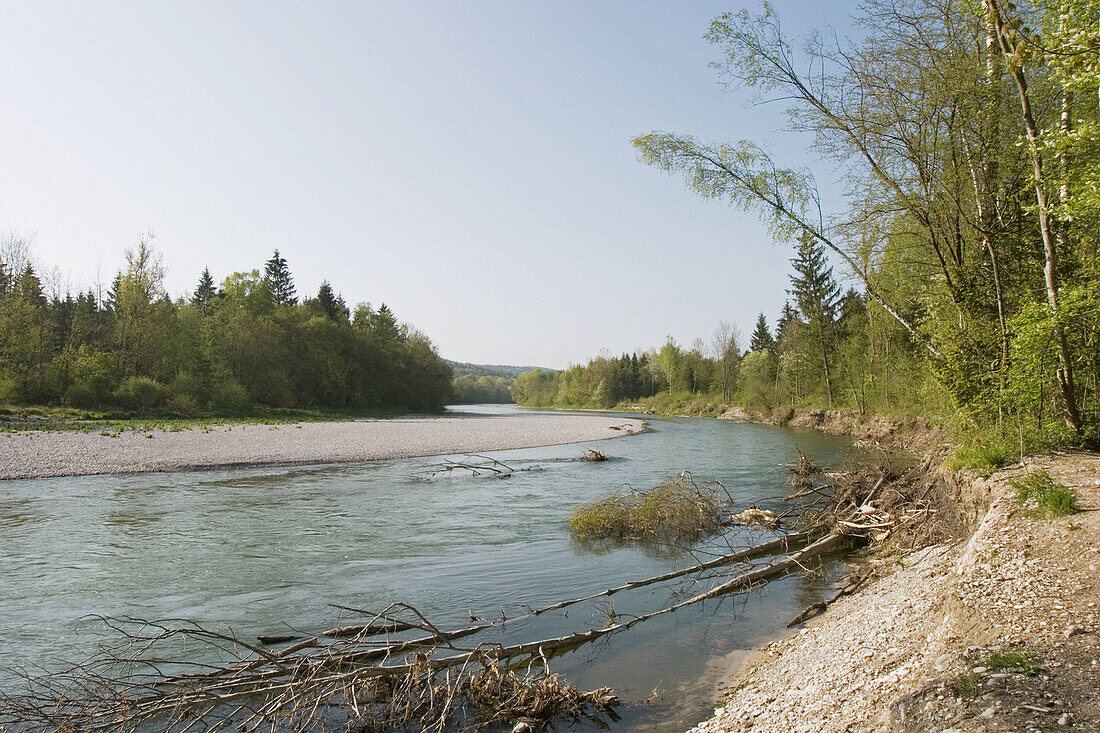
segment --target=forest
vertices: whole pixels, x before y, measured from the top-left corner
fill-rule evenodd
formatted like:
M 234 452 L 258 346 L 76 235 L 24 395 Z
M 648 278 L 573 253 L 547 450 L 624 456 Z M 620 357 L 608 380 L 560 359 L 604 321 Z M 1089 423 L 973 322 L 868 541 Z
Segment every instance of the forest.
M 758 215 L 793 252 L 788 302 L 771 328 L 761 314 L 747 344 L 737 343 L 735 329 L 723 328 L 713 342 L 684 349 L 671 341 L 644 354 L 594 360 L 556 375 L 533 373 L 518 377 L 513 392 L 521 404 L 606 406 L 664 393 L 706 394 L 733 404 L 771 409 L 798 406 L 854 408 L 864 412 L 924 414 L 992 441 L 1031 449 L 1056 444 L 1096 444 L 1100 422 L 1100 310 L 1098 236 L 1100 229 L 1100 3 L 1095 0 L 1043 0 L 1024 6 L 996 0 L 870 0 L 861 6 L 855 42 L 827 32 L 789 38 L 773 9 L 725 14 L 713 21 L 706 36 L 720 56 L 713 65 L 723 83 L 746 90 L 755 102 L 785 104 L 789 129 L 810 134 L 815 141 L 805 156 L 844 173 L 843 202 L 828 209 L 809 169 L 786 169 L 754 141 L 713 144 L 679 133 L 651 132 L 633 140 L 640 161 L 683 179 L 699 195 Z
M 399 322 L 384 303 L 376 309 L 362 303 L 351 309 L 326 280 L 315 295 L 299 300 L 287 261 L 276 250 L 261 270 L 231 273 L 218 285 L 208 268 L 202 271 L 192 295 L 172 300 L 164 290 L 164 268 L 147 235 L 125 253 L 125 267 L 118 272 L 107 292 L 47 293 L 34 267 L 28 239 L 9 233 L 0 242 L 0 404 L 63 406 L 191 416 L 212 413 L 243 413 L 259 408 L 319 408 L 354 411 L 373 410 L 439 410 L 451 396 L 452 372 L 425 335 Z

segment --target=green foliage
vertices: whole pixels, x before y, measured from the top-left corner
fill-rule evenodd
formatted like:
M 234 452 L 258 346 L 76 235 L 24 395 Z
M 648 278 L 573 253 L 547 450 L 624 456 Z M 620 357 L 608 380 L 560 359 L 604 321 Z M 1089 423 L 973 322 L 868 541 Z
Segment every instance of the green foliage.
M 246 389 L 233 379 L 227 379 L 217 383 L 214 388 L 212 396 L 212 402 L 218 409 L 230 412 L 239 412 L 247 410 L 251 407 L 251 400 Z
M 114 404 L 141 411 L 166 408 L 179 415 L 195 416 L 206 410 L 238 413 L 256 408 L 323 408 L 368 413 L 397 410 L 437 411 L 450 398 L 452 374 L 427 337 L 398 322 L 388 307 L 358 306 L 355 324 L 348 320 L 346 306 L 327 284 L 329 298 L 297 305 L 286 263 L 277 253 L 263 277 L 258 270 L 230 274 L 217 289 L 210 271 L 205 269 L 192 298 L 173 303 L 163 292 L 164 269 L 147 236 L 126 253 L 126 264 L 102 302 L 92 292 L 47 299 L 31 265 L 20 264 L 20 278 L 8 278 L 0 300 L 0 366 L 4 380 L 3 400 L 16 403 L 100 408 Z M 0 236 L 0 255 L 23 263 L 29 258 L 24 242 Z
M 114 399 L 121 406 L 134 411 L 147 411 L 158 405 L 168 390 L 161 383 L 147 377 L 126 377 L 120 384 L 114 393 Z
M 1017 503 L 1030 508 L 1036 516 L 1046 519 L 1052 519 L 1070 515 L 1080 511 L 1077 496 L 1072 490 L 1053 481 L 1045 471 L 1031 471 L 1020 477 L 1013 480 L 1012 484 L 1015 489 Z
M 1024 650 L 1011 650 L 994 653 L 990 656 L 984 665 L 989 669 L 998 672 L 1007 672 L 1032 677 L 1038 676 L 1046 671 L 1037 654 Z
M 993 436 L 989 436 L 981 438 L 974 436 L 971 442 L 965 443 L 956 449 L 947 463 L 950 467 L 968 469 L 986 477 L 997 469 L 1005 465 L 1015 457 L 1013 450 L 1006 442 Z
M 515 380 L 500 376 L 494 376 L 466 374 L 462 376 L 456 376 L 454 380 L 455 401 L 460 404 L 500 404 L 513 402 L 512 387 Z
M 619 540 L 688 540 L 714 533 L 719 527 L 718 514 L 719 502 L 711 486 L 699 487 L 687 474 L 671 478 L 649 492 L 612 493 L 594 501 L 577 507 L 571 515 L 568 525 L 573 537 L 584 540 L 614 539 Z

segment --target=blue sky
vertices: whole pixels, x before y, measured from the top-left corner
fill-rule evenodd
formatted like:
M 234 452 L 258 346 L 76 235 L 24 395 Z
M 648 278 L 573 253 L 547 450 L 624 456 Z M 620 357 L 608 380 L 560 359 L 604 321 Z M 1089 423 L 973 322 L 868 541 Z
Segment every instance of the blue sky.
M 287 258 L 301 294 L 311 294 L 326 277 L 348 302 L 384 303 L 431 337 L 445 357 L 462 361 L 567 366 L 607 349 L 614 354 L 659 345 L 669 334 L 682 344 L 710 336 L 720 320 L 734 322 L 747 337 L 759 310 L 775 319 L 787 285 L 789 247 L 774 244 L 752 216 L 694 196 L 680 182 L 638 162 L 629 139 L 652 129 L 691 133 L 713 142 L 749 138 L 765 142 L 785 160 L 801 161 L 805 140 L 783 132 L 782 106 L 750 107 L 745 92 L 725 89 L 708 65 L 719 53 L 701 37 L 716 14 L 758 4 L 719 2 L 402 2 L 354 3 L 139 3 L 9 2 L 0 7 L 0 231 L 31 235 L 40 265 L 60 268 L 76 289 L 109 282 L 140 233 L 154 231 L 173 296 L 190 291 L 206 265 L 219 281 L 231 272 L 260 268 L 276 247 Z M 844 33 L 856 3 L 777 0 L 773 4 L 791 33 L 828 23 Z

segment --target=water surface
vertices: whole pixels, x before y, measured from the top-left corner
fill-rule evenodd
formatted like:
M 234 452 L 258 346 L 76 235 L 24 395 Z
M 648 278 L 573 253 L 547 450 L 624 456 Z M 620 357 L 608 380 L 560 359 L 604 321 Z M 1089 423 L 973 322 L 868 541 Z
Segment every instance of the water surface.
M 738 504 L 782 507 L 786 465 L 801 451 L 822 465 L 834 464 L 851 451 L 848 440 L 816 433 L 704 419 L 650 418 L 654 432 L 594 443 L 487 453 L 519 470 L 506 481 L 465 476 L 427 481 L 415 477 L 445 458 L 424 458 L 331 466 L 0 481 L 0 683 L 8 683 L 16 667 L 57 667 L 90 654 L 102 628 L 90 615 L 188 619 L 245 637 L 291 630 L 312 634 L 337 622 L 340 612 L 326 604 L 379 609 L 396 600 L 411 603 L 441 625 L 468 623 L 469 615 L 517 614 L 524 603 L 535 607 L 692 564 L 686 553 L 633 547 L 596 551 L 571 541 L 564 523 L 575 506 L 625 484 L 644 490 L 686 469 L 700 481 L 719 479 Z M 775 582 L 762 591 L 706 604 L 653 620 L 554 664 L 581 686 L 611 686 L 625 700 L 649 702 L 629 708 L 617 730 L 680 730 L 709 715 L 728 657 L 774 638 L 800 609 L 819 598 L 829 579 L 827 572 Z M 599 625 L 608 610 L 606 603 L 576 608 L 516 632 L 533 639 Z M 698 591 L 686 586 L 657 586 L 614 597 L 616 614 L 642 613 L 666 602 L 670 593 Z M 591 447 L 615 458 L 602 464 L 571 461 Z M 465 408 L 477 412 L 509 412 L 517 408 Z

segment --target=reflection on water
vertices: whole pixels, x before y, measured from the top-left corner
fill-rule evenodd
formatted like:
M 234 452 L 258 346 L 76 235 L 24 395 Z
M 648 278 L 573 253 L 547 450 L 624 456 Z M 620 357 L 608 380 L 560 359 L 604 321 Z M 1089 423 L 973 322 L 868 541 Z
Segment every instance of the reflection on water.
M 0 684 L 17 666 L 55 665 L 88 655 L 100 629 L 82 618 L 91 614 L 188 619 L 246 636 L 296 629 L 315 632 L 337 620 L 330 603 L 377 610 L 396 600 L 411 603 L 442 625 L 466 622 L 470 616 L 519 615 L 527 604 L 536 607 L 682 567 L 694 561 L 681 550 L 577 546 L 564 526 L 572 507 L 622 485 L 647 488 L 686 469 L 700 481 L 719 479 L 739 504 L 781 508 L 786 463 L 802 452 L 821 464 L 834 464 L 849 452 L 847 441 L 829 436 L 714 420 L 654 419 L 654 432 L 599 443 L 496 452 L 490 456 L 517 468 L 542 467 L 500 480 L 470 476 L 418 480 L 415 475 L 442 457 L 324 467 L 82 477 L 0 482 Z M 756 593 L 724 599 L 660 617 L 573 656 L 557 660 L 555 667 L 583 686 L 612 686 L 625 700 L 652 702 L 629 710 L 618 730 L 681 730 L 712 710 L 721 660 L 773 637 L 800 608 L 819 598 L 832 568 L 780 581 Z M 604 620 L 607 601 L 573 609 L 512 630 L 529 639 L 566 632 Z M 648 587 L 613 598 L 615 614 L 642 613 L 699 588 L 686 583 Z M 573 461 L 585 447 L 595 447 L 617 460 L 598 463 Z M 477 408 L 483 415 L 509 408 Z

